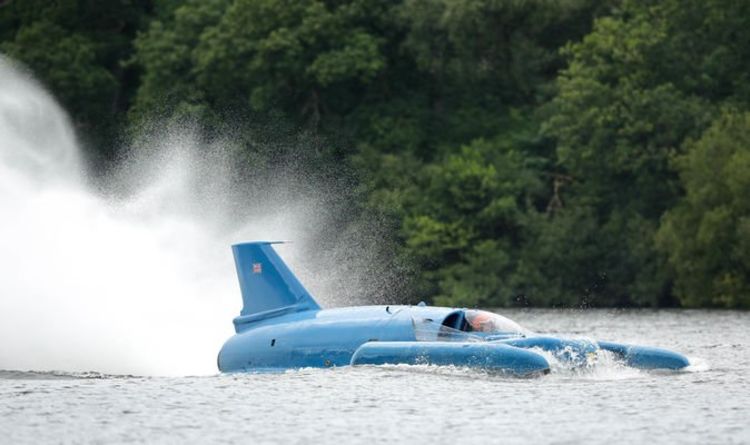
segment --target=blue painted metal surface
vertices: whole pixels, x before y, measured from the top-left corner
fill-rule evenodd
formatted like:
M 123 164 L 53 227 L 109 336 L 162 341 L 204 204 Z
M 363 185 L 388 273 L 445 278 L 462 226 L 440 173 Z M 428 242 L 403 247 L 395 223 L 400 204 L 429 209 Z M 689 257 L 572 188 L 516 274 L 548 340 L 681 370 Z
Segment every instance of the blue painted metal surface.
M 319 306 L 271 246 L 280 242 L 253 242 L 233 245 L 232 248 L 243 301 L 243 307 L 239 316 L 234 321 L 236 331 L 240 332 L 247 324 L 266 318 L 270 318 L 289 313 L 311 310 L 321 310 Z
M 519 348 L 537 348 L 549 352 L 559 360 L 570 363 L 576 366 L 584 366 L 592 364 L 595 360 L 597 352 L 599 348 L 596 342 L 586 339 L 566 339 L 540 335 L 521 338 L 500 340 L 504 344 Z
M 487 342 L 460 343 L 446 342 L 368 342 L 358 348 L 351 360 L 351 365 L 370 365 L 401 364 L 418 365 L 422 364 L 463 366 L 492 371 L 498 371 L 521 376 L 527 376 L 548 373 L 550 369 L 550 365 L 544 357 L 531 351 L 501 343 Z
M 236 334 L 225 343 L 218 356 L 218 368 L 224 372 L 282 370 L 291 368 L 390 364 L 422 364 L 466 366 L 523 375 L 548 372 L 550 366 L 543 352 L 576 366 L 589 365 L 600 349 L 610 351 L 630 366 L 648 369 L 680 369 L 689 365 L 688 359 L 678 353 L 656 348 L 580 339 L 568 339 L 532 334 L 504 317 L 484 311 L 426 306 L 370 306 L 332 309 L 322 309 L 275 252 L 271 242 L 252 242 L 232 246 L 243 300 L 242 312 L 233 320 Z
M 681 354 L 664 349 L 646 346 L 630 345 L 604 341 L 599 341 L 598 344 L 600 348 L 614 353 L 622 359 L 630 366 L 643 369 L 668 369 L 677 370 L 689 366 L 689 360 Z

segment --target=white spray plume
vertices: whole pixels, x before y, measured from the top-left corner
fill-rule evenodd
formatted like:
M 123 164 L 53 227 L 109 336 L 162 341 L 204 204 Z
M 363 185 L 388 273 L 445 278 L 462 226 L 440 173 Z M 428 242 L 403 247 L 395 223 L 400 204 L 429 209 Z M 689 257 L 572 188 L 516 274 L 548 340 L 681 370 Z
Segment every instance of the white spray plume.
M 293 269 L 299 265 L 300 252 L 313 245 L 312 237 L 325 221 L 325 213 L 314 199 L 270 196 L 247 197 L 248 190 L 238 191 L 232 181 L 231 149 L 217 145 L 205 147 L 194 132 L 174 128 L 148 142 L 123 162 L 104 192 L 89 185 L 81 163 L 78 144 L 67 116 L 51 96 L 25 72 L 0 55 L 0 265 L 0 369 L 83 371 L 123 374 L 158 375 L 215 374 L 215 357 L 223 341 L 233 333 L 231 320 L 239 311 L 241 303 L 229 244 L 252 239 L 292 239 L 296 243 L 279 249 Z M 314 260 L 316 273 L 300 274 L 312 292 L 322 290 L 335 298 L 342 282 L 332 278 L 331 265 Z M 256 204 L 238 208 L 243 199 Z M 337 259 L 340 255 L 330 252 L 326 257 Z

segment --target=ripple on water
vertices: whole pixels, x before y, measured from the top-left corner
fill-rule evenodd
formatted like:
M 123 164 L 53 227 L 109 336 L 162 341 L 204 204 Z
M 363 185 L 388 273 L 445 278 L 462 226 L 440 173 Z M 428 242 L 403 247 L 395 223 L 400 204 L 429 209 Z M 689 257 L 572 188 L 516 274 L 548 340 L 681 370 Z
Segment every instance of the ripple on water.
M 669 311 L 663 312 L 595 311 L 584 312 L 522 311 L 510 315 L 536 331 L 548 326 L 564 333 L 569 326 L 592 325 L 582 336 L 653 344 L 686 353 L 692 362 L 687 372 L 649 372 L 628 368 L 607 354 L 601 355 L 595 365 L 587 368 L 569 368 L 551 358 L 552 374 L 526 380 L 458 367 L 397 366 L 296 370 L 273 374 L 238 374 L 197 377 L 142 377 L 79 373 L 0 371 L 0 434 L 8 443 L 45 442 L 205 442 L 306 443 L 312 441 L 450 443 L 490 442 L 495 443 L 640 443 L 750 443 L 745 410 L 750 404 L 750 388 L 743 363 L 747 363 L 750 346 L 745 333 L 750 317 L 746 314 L 729 317 L 717 312 Z M 741 345 L 737 348 L 708 347 L 715 344 Z M 644 341 L 647 331 L 655 341 Z M 696 320 L 703 328 L 693 329 Z

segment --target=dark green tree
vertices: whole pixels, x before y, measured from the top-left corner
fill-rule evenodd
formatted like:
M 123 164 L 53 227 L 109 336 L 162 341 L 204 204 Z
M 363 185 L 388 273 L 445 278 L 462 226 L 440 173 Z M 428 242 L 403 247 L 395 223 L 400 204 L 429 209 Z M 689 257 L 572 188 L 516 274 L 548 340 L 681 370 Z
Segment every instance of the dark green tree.
M 417 194 L 405 211 L 402 233 L 405 239 L 406 253 L 416 261 L 423 273 L 418 289 L 425 296 L 437 295 L 435 302 L 470 306 L 510 304 L 514 295 L 509 279 L 516 267 L 519 250 L 524 241 L 524 216 L 543 188 L 534 159 L 500 140 L 491 141 L 479 139 L 462 147 L 460 152 L 447 155 L 440 161 L 422 168 L 413 192 Z
M 72 116 L 81 136 L 91 141 L 92 154 L 110 156 L 115 145 L 112 141 L 124 121 L 122 116 L 129 106 L 137 81 L 137 72 L 124 64 L 132 52 L 132 41 L 137 30 L 147 19 L 151 6 L 148 0 L 136 0 L 124 2 L 100 2 L 69 0 L 53 1 L 25 0 L 4 2 L 0 7 L 0 51 L 25 64 L 60 100 Z
M 430 299 L 440 303 L 471 306 L 522 304 L 566 306 L 621 305 L 747 307 L 747 214 L 740 190 L 746 186 L 746 114 L 750 108 L 750 3 L 731 0 L 400 0 L 392 3 L 357 0 L 196 0 L 176 1 L 0 0 L 0 51 L 28 66 L 68 109 L 82 137 L 101 159 L 116 158 L 114 138 L 127 122 L 135 135 L 163 126 L 165 121 L 190 122 L 209 140 L 231 138 L 244 175 L 269 184 L 280 174 L 293 178 L 296 191 L 313 182 L 335 192 L 336 230 L 348 236 L 376 228 L 382 255 L 412 271 L 407 300 Z
M 562 171 L 574 179 L 566 190 L 566 211 L 577 208 L 594 209 L 593 242 L 598 253 L 578 265 L 581 277 L 594 272 L 606 277 L 598 296 L 600 303 L 669 304 L 672 299 L 669 280 L 665 272 L 665 259 L 654 246 L 653 240 L 660 216 L 676 203 L 681 193 L 679 179 L 669 159 L 685 152 L 684 140 L 700 136 L 722 103 L 747 103 L 746 75 L 749 46 L 742 43 L 750 39 L 748 5 L 742 2 L 714 1 L 674 1 L 627 1 L 616 15 L 597 20 L 593 31 L 579 43 L 570 45 L 564 50 L 571 62 L 558 78 L 558 93 L 547 110 L 550 114 L 544 129 L 557 142 L 557 161 Z
M 669 263 L 675 275 L 675 292 L 685 307 L 715 307 L 750 308 L 750 197 L 750 112 L 726 111 L 698 140 L 687 144 L 687 153 L 674 159 L 686 194 L 674 208 L 667 212 L 658 233 L 658 246 L 669 259 Z
M 145 74 L 135 109 L 143 113 L 160 107 L 170 113 L 204 116 L 211 113 L 223 118 L 232 113 L 248 111 L 264 113 L 279 111 L 293 120 L 318 128 L 324 115 L 343 114 L 350 110 L 363 88 L 372 83 L 386 65 L 382 51 L 383 39 L 378 32 L 379 18 L 386 8 L 380 3 L 265 0 L 214 0 L 209 2 L 189 1 L 177 8 L 171 18 L 152 22 L 148 31 L 137 39 L 138 53 L 136 59 L 144 68 Z

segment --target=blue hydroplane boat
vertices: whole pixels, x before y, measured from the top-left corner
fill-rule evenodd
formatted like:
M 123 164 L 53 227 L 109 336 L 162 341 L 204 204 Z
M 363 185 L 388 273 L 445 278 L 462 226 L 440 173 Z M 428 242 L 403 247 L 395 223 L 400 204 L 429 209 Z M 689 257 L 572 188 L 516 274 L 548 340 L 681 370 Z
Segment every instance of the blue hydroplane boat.
M 522 376 L 545 374 L 550 371 L 549 356 L 578 367 L 594 365 L 601 351 L 608 351 L 625 364 L 636 368 L 678 370 L 689 365 L 687 358 L 678 353 L 658 348 L 584 339 L 570 339 L 534 334 L 508 319 L 497 314 L 476 309 L 433 307 L 421 303 L 416 306 L 391 305 L 322 309 L 280 258 L 272 246 L 276 242 L 251 242 L 232 246 L 243 300 L 241 314 L 233 320 L 236 334 L 225 343 L 218 356 L 218 367 L 222 372 L 268 371 L 308 367 L 327 367 L 353 365 L 416 364 L 443 365 L 477 368 Z

